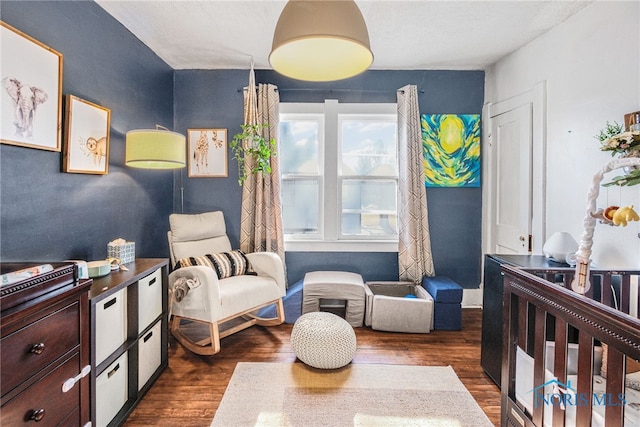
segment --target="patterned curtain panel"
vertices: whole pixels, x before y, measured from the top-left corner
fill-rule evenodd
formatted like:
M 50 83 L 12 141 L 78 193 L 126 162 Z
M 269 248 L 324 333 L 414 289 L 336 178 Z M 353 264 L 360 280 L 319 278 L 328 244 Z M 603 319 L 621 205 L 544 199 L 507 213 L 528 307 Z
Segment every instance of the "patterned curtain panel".
M 277 253 L 284 263 L 285 258 L 282 220 L 278 157 L 273 155 L 270 160 L 272 172 L 269 176 L 261 173 L 254 174 L 250 173 L 253 166 L 252 162 L 245 158 L 245 169 L 247 173 L 247 178 L 243 184 L 242 197 L 240 243 L 240 249 L 246 253 L 261 251 L 267 251 Z M 268 127 L 263 129 L 263 135 L 265 139 L 277 138 L 279 118 L 279 97 L 277 87 L 270 84 L 259 84 L 256 97 L 253 68 L 250 73 L 250 82 L 244 93 L 245 124 L 267 123 Z
M 399 196 L 398 216 L 399 230 L 399 279 L 420 282 L 424 276 L 435 276 L 431 249 L 424 175 L 420 121 L 417 87 L 413 85 L 407 85 L 397 91 L 398 123 Z

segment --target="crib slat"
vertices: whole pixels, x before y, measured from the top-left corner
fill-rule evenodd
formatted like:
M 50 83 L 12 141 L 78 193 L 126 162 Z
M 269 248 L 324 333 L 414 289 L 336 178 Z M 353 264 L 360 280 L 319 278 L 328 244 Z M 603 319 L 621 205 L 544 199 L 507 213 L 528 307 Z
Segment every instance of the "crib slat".
M 635 315 L 636 317 L 640 317 L 640 280 L 639 275 L 634 275 L 635 277 L 634 282 L 635 292 L 636 296 L 634 304 L 635 306 Z M 632 296 L 631 288 L 631 284 L 630 289 L 629 298 L 631 302 L 631 294 Z
M 542 273 L 543 278 L 546 280 L 552 283 L 555 283 L 555 272 L 551 271 Z
M 612 304 L 612 295 L 613 293 L 611 285 L 611 274 L 604 274 L 602 278 L 601 301 L 605 305 L 611 307 L 618 308 L 617 306 Z
M 534 336 L 535 342 L 533 346 L 534 348 L 534 380 L 533 384 L 540 385 L 545 383 L 545 360 L 546 338 L 546 324 L 547 312 L 542 308 L 537 305 L 535 312 L 535 320 L 534 325 L 535 329 Z M 544 414 L 545 406 L 544 402 L 534 400 L 539 399 L 536 393 L 534 399 L 533 420 L 536 425 L 541 426 L 543 425 Z
M 553 369 L 554 375 L 561 383 L 566 384 L 566 379 L 567 371 L 566 367 L 567 351 L 567 343 L 568 327 L 567 322 L 560 318 L 555 318 L 555 342 L 554 365 Z M 553 427 L 564 427 L 565 423 L 565 412 L 560 405 L 553 405 Z
M 602 275 L 600 274 L 596 274 L 592 272 L 590 277 L 591 285 L 587 291 L 584 295 L 590 299 L 594 299 L 594 288 L 595 288 L 594 284 L 596 281 L 596 276 L 599 276 L 600 281 L 598 282 L 602 285 Z
M 579 396 L 592 396 L 593 386 L 592 380 L 593 362 L 593 352 L 594 340 L 586 331 L 582 330 L 579 332 L 578 369 L 577 392 Z M 588 398 L 588 404 L 583 404 L 577 405 L 576 412 L 576 426 L 590 426 L 592 415 L 592 400 Z
M 620 302 L 620 310 L 625 313 L 629 314 L 630 310 L 630 275 L 621 275 Z
M 528 338 L 528 305 L 526 300 L 518 298 L 518 328 L 517 345 L 526 352 L 528 352 L 528 344 L 527 346 Z
M 503 359 L 501 371 L 501 389 L 503 392 L 501 395 L 501 419 L 506 421 L 509 416 L 508 403 L 510 398 L 515 398 L 515 388 L 516 366 L 515 359 L 518 342 L 518 338 L 514 334 L 510 334 L 509 331 L 521 331 L 517 324 L 520 318 L 520 313 L 525 305 L 521 304 L 520 299 L 517 295 L 509 293 L 510 283 L 505 280 L 505 291 L 503 302 L 503 313 L 506 324 L 503 329 L 503 340 L 506 345 L 503 346 Z
M 615 406 L 612 404 L 608 404 L 605 409 L 605 427 L 623 426 L 624 406 L 617 397 L 625 391 L 624 376 L 625 372 L 625 368 L 624 364 L 625 356 L 614 348 L 608 345 L 607 352 L 607 367 L 606 392 L 608 396 L 612 396 L 610 401 L 620 406 Z

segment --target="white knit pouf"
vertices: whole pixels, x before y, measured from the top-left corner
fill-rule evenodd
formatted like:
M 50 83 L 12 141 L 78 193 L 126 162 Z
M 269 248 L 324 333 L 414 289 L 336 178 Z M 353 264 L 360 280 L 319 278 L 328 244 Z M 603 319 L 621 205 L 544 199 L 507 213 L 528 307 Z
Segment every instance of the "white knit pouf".
M 356 336 L 352 326 L 344 319 L 334 314 L 326 312 L 311 312 L 303 315 L 296 320 L 291 335 L 291 344 L 296 355 L 301 361 L 312 367 L 322 369 L 336 369 L 351 363 L 356 350 Z

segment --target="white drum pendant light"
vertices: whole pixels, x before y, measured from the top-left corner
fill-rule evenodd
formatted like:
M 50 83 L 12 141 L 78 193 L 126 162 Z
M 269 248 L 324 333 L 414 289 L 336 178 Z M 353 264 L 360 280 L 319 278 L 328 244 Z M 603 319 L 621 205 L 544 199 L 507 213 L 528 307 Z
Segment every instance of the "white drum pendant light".
M 288 77 L 308 81 L 334 81 L 354 76 L 364 71 L 372 64 L 373 60 L 367 28 L 360 10 L 353 0 L 330 1 L 322 0 L 289 0 L 282 12 L 276 26 L 269 62 L 276 71 Z

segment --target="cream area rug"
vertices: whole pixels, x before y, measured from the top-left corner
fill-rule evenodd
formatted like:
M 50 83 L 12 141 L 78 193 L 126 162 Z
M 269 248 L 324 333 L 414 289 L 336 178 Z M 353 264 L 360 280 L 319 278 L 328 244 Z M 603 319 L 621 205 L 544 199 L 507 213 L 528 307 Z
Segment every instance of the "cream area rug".
M 217 427 L 253 426 L 258 427 L 307 427 L 311 426 L 336 427 L 457 426 L 493 426 L 489 420 L 459 379 L 451 367 L 436 367 L 370 364 L 351 364 L 337 370 L 319 370 L 300 363 L 251 363 L 239 362 L 234 372 L 211 425 Z

